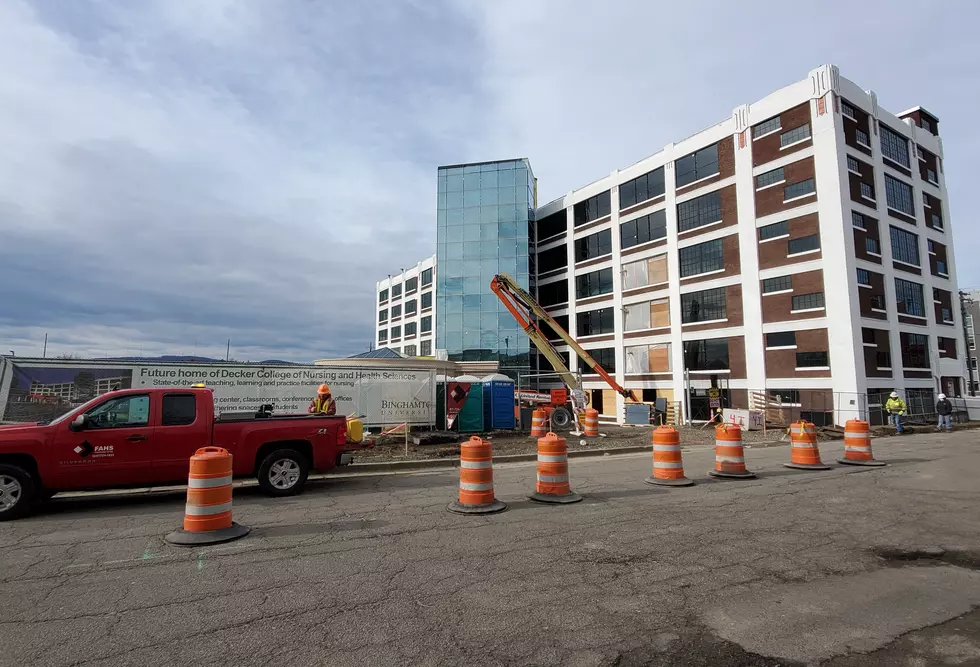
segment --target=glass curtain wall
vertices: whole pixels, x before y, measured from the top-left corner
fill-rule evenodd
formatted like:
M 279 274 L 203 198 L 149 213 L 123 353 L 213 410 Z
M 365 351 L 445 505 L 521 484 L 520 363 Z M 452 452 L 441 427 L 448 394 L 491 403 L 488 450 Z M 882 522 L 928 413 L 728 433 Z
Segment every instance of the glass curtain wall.
M 436 296 L 437 305 L 436 347 L 446 350 L 450 359 L 458 361 L 499 361 L 502 371 L 514 376 L 531 368 L 530 341 L 490 288 L 491 279 L 498 273 L 507 273 L 532 294 L 535 290 L 532 256 L 535 186 L 533 174 L 527 159 L 442 167 L 438 169 L 437 274 Z

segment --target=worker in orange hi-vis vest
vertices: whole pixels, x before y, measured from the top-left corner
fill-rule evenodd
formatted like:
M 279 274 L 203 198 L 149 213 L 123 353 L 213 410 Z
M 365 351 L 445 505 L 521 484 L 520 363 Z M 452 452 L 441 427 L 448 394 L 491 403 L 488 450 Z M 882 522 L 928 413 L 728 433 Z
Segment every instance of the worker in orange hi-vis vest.
M 336 414 L 336 402 L 331 394 L 329 386 L 325 384 L 321 384 L 317 390 L 317 394 L 312 400 L 308 410 L 309 413 L 317 415 L 331 416 Z

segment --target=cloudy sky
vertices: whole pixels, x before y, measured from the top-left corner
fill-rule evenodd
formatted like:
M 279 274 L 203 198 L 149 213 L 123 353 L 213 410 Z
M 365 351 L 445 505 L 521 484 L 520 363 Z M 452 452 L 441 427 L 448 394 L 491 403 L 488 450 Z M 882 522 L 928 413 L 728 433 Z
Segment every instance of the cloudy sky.
M 373 335 L 375 281 L 434 252 L 436 165 L 528 156 L 538 178 L 542 203 L 728 117 L 732 109 L 804 77 L 811 68 L 830 62 L 859 85 L 876 90 L 881 106 L 895 112 L 921 103 L 941 118 L 961 286 L 980 284 L 980 230 L 969 209 L 970 183 L 980 175 L 976 109 L 980 107 L 980 57 L 975 34 L 980 5 L 974 1 L 826 1 L 797 11 L 787 2 L 651 2 L 647 0 L 384 0 L 369 3 L 296 0 L 1 0 L 0 13 L 0 351 L 40 355 L 43 335 L 50 333 L 48 355 L 223 354 L 229 337 L 235 358 L 306 360 L 365 351 Z

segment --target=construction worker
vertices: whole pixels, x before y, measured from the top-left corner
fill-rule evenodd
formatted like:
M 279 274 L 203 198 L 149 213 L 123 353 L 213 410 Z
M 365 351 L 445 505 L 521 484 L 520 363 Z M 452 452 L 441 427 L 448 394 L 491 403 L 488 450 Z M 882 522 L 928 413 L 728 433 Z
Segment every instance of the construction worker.
M 309 407 L 308 412 L 316 415 L 331 416 L 336 414 L 336 402 L 332 396 L 329 386 L 325 384 L 322 384 L 318 387 L 317 394 L 313 399 Z
M 897 392 L 893 391 L 884 406 L 885 409 L 889 416 L 889 421 L 895 425 L 897 434 L 902 434 L 902 424 L 901 417 L 904 416 L 907 409 L 906 403 L 902 400 Z
M 945 394 L 939 393 L 936 405 L 936 411 L 938 418 L 937 430 L 942 432 L 944 424 L 947 432 L 951 432 L 951 417 L 953 409 L 951 402 L 947 398 Z

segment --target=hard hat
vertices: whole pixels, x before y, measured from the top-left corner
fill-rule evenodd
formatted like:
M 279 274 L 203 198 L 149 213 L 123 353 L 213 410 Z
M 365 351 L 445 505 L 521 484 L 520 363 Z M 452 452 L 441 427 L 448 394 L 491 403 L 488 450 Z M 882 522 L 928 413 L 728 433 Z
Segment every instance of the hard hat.
M 942 393 L 941 392 L 938 396 L 939 401 L 940 400 L 944 400 L 946 399 L 946 395 Z
M 892 391 L 890 395 L 891 398 L 898 398 L 899 396 L 899 395 L 896 391 Z
M 320 395 L 326 395 L 330 394 L 330 389 L 328 385 L 326 384 L 321 384 L 318 388 L 317 393 Z

